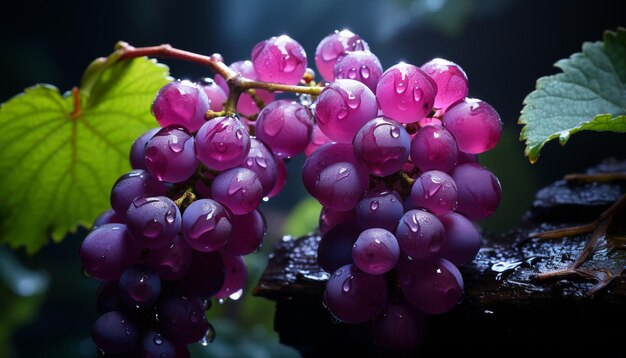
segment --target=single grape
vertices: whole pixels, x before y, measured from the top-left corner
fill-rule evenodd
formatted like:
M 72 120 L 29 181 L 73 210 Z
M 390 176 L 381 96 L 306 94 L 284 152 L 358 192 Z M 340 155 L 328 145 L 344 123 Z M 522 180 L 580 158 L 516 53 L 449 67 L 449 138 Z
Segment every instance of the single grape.
M 195 201 L 185 209 L 182 218 L 182 233 L 187 242 L 193 249 L 204 252 L 219 251 L 231 237 L 232 230 L 231 217 L 227 210 L 219 203 L 211 199 L 201 199 Z
M 227 94 L 213 79 L 209 78 L 203 78 L 201 85 L 205 93 L 209 99 L 211 103 L 210 109 L 215 112 L 222 111 L 225 103 L 227 99 Z
M 218 117 L 206 122 L 199 130 L 196 136 L 196 150 L 198 159 L 210 169 L 223 170 L 235 167 L 241 164 L 248 154 L 251 144 L 250 136 L 244 126 L 236 115 L 224 117 Z
M 314 124 L 312 128 L 310 139 L 304 151 L 306 156 L 307 157 L 311 156 L 313 152 L 314 152 L 319 148 L 324 145 L 333 141 L 329 138 L 323 133 L 317 124 Z
M 340 162 L 347 162 L 356 163 L 353 148 L 351 144 L 343 143 L 329 143 L 321 147 L 305 160 L 302 170 L 302 177 L 303 183 L 307 191 L 312 195 L 316 189 L 316 183 L 322 171 L 330 165 Z
M 442 215 L 454 210 L 457 205 L 457 187 L 454 181 L 449 175 L 444 172 L 436 170 L 432 170 L 422 173 L 413 183 L 410 195 L 413 204 L 417 207 L 423 208 L 438 216 Z
M 131 320 L 128 316 L 121 312 L 117 311 L 112 311 L 104 314 L 97 319 L 92 329 L 92 337 L 94 342 L 99 349 L 108 354 L 122 353 L 131 349 L 136 343 L 139 337 L 139 330 L 135 322 Z
M 437 85 L 437 94 L 435 98 L 434 107 L 445 110 L 451 105 L 465 98 L 468 93 L 468 79 L 466 74 L 460 66 L 453 62 L 439 58 L 435 58 L 422 65 L 421 69 L 432 78 Z
M 383 115 L 402 123 L 410 123 L 421 119 L 428 115 L 432 109 L 437 91 L 437 86 L 433 80 L 429 77 L 419 68 L 413 65 L 402 62 L 391 67 L 384 72 L 380 78 L 376 90 L 376 97 Z
M 245 92 L 241 94 L 237 103 L 237 112 L 248 117 L 258 113 L 260 110 L 256 102 L 249 93 Z M 234 71 L 246 78 L 252 80 L 258 80 L 259 78 L 251 61 L 245 60 L 247 61 L 239 61 L 232 63 L 229 67 Z M 270 103 L 275 97 L 274 93 L 265 90 L 255 89 L 255 96 L 264 103 Z M 224 91 L 227 96 L 229 93 L 229 88 L 224 78 L 220 75 L 216 75 L 214 80 Z
M 355 212 L 356 220 L 362 229 L 376 228 L 382 228 L 394 232 L 404 212 L 403 204 L 400 195 L 396 192 L 383 187 L 377 187 L 368 191 L 365 197 L 358 202 Z
M 286 166 L 284 162 L 281 158 L 274 158 L 277 165 L 277 177 L 275 183 L 273 187 L 267 195 L 266 198 L 271 198 L 277 195 L 281 192 L 282 188 L 285 186 L 287 179 L 288 174 Z
M 130 156 L 130 161 L 132 169 L 142 169 L 146 170 L 146 166 L 144 158 L 144 154 L 145 148 L 148 142 L 161 128 L 154 128 L 149 130 L 144 133 L 134 141 L 131 147 Z
M 203 89 L 198 84 L 186 81 L 173 81 L 165 85 L 158 93 L 152 105 L 152 112 L 162 127 L 172 126 L 181 126 L 190 132 L 195 132 L 205 121 L 204 116 L 210 107 L 210 101 Z
M 181 281 L 182 287 L 197 294 L 203 299 L 208 299 L 215 295 L 220 290 L 224 283 L 225 277 L 225 268 L 223 260 L 219 252 L 210 252 L 206 253 L 192 250 L 192 263 L 190 268 Z
M 259 210 L 254 210 L 249 213 L 242 215 L 231 215 L 232 231 L 231 237 L 221 249 L 220 252 L 235 256 L 240 255 L 247 255 L 257 250 L 260 246 L 263 240 L 266 230 L 266 225 L 265 220 Z
M 401 352 L 406 352 L 414 350 L 424 342 L 427 334 L 427 323 L 425 315 L 410 308 L 403 303 L 399 304 L 389 303 L 384 310 L 372 323 L 374 340 L 377 345 L 392 351 Z
M 255 45 L 251 53 L 251 59 L 258 76 L 261 81 L 289 84 L 298 84 L 302 78 L 307 67 L 307 57 L 303 47 L 296 41 L 286 35 L 281 35 L 276 37 L 272 37 Z
M 447 312 L 455 306 L 461 299 L 463 295 L 463 281 L 460 273 L 454 264 L 442 258 L 436 258 L 426 259 L 428 260 L 414 260 L 406 264 L 399 268 L 400 278 L 400 287 L 406 299 L 409 303 L 423 312 L 429 314 L 439 314 Z
M 318 71 L 324 80 L 331 83 L 335 78 L 333 72 L 334 67 L 340 55 L 350 51 L 355 51 L 359 50 L 364 51 L 369 51 L 369 46 L 359 35 L 355 34 L 349 30 L 344 29 L 340 31 L 335 31 L 321 40 L 316 49 L 315 56 L 315 61 Z
M 196 153 L 193 136 L 183 128 L 171 127 L 166 127 L 157 132 L 148 142 L 145 148 L 144 156 L 147 169 L 153 176 L 162 181 L 171 182 L 175 183 L 185 181 L 195 173 L 199 163 L 196 157 Z
M 459 154 L 455 139 L 450 132 L 443 127 L 438 125 L 428 125 L 421 128 L 414 136 L 411 141 L 410 149 L 411 159 L 416 166 L 422 171 L 434 170 L 438 170 L 446 172 L 452 169 L 458 160 Z
M 108 210 L 99 215 L 96 219 L 92 225 L 92 228 L 96 228 L 102 225 L 106 224 L 115 223 L 124 224 L 124 220 L 122 216 L 118 214 L 112 209 L 108 209 Z
M 340 162 L 328 166 L 322 170 L 317 181 L 315 189 L 312 194 L 322 205 L 335 210 L 342 211 L 352 210 L 367 190 L 369 183 L 369 178 L 366 172 L 361 168 L 350 162 Z
M 279 174 L 277 166 L 277 161 L 278 161 L 269 149 L 265 145 L 265 144 L 255 138 L 251 138 L 251 144 L 250 149 L 246 157 L 240 166 L 250 169 L 256 174 L 260 181 L 263 188 L 263 195 L 267 195 L 273 188 L 276 183 Z
M 107 281 L 112 281 L 117 280 L 125 269 L 137 261 L 139 257 L 139 249 L 133 242 L 132 238 L 129 236 L 126 225 L 120 224 L 104 224 L 91 231 L 84 240 L 80 248 L 80 256 L 83 270 L 88 274 L 97 278 Z
M 192 262 L 192 250 L 185 240 L 179 234 L 170 244 L 158 249 L 151 250 L 146 260 L 146 264 L 155 270 L 163 280 L 180 280 L 188 271 Z
M 334 272 L 342 266 L 352 263 L 352 249 L 361 231 L 358 225 L 353 221 L 346 221 L 336 225 L 325 233 L 322 237 L 318 247 L 317 256 L 317 262 L 321 268 L 330 273 Z
M 158 321 L 158 325 L 163 334 L 176 343 L 183 344 L 189 344 L 199 341 L 205 334 L 208 328 L 208 323 L 205 316 L 205 310 L 202 298 L 192 292 L 186 291 L 174 291 L 165 296 L 159 303 L 157 307 Z
M 226 254 L 222 254 L 222 258 L 225 266 L 225 279 L 222 287 L 215 297 L 219 299 L 229 298 L 236 300 L 241 297 L 247 276 L 247 271 L 246 264 L 242 256 L 233 256 Z
M 393 234 L 387 230 L 379 228 L 371 228 L 363 231 L 358 237 L 352 249 L 352 255 L 354 263 L 360 270 L 370 274 L 382 274 L 391 270 L 396 264 L 398 260 L 400 252 L 399 246 L 397 240 Z
M 110 201 L 112 209 L 119 215 L 124 216 L 129 207 L 136 197 L 148 195 L 153 196 L 161 196 L 166 194 L 167 189 L 164 183 L 157 180 L 149 173 L 141 169 L 135 169 L 125 174 L 118 179 L 111 190 Z
M 366 122 L 376 117 L 378 108 L 374 94 L 369 88 L 360 82 L 349 79 L 340 79 L 333 82 L 324 88 L 314 103 L 314 113 L 318 126 L 328 137 L 337 142 L 348 143 L 352 142 L 355 134 Z
M 339 57 L 333 69 L 333 72 L 335 79 L 352 79 L 361 82 L 367 86 L 372 92 L 376 92 L 376 86 L 383 72 L 383 69 L 377 56 L 368 51 L 350 51 L 352 52 L 347 52 Z
M 157 249 L 165 246 L 171 243 L 175 238 L 181 228 L 181 215 L 179 210 L 175 203 L 169 198 L 162 196 L 150 197 L 152 196 L 141 196 L 134 199 L 127 211 L 125 217 L 127 224 L 128 231 L 134 240 L 142 247 L 153 249 Z
M 500 138 L 503 124 L 498 114 L 494 108 L 486 102 L 477 99 L 467 98 L 463 101 L 457 103 L 449 108 L 443 118 L 443 123 L 447 130 L 449 130 L 455 138 L 460 151 L 473 154 L 479 154 L 487 151 L 493 148 L 498 142 Z
M 453 212 L 439 217 L 446 231 L 446 240 L 440 250 L 439 255 L 458 266 L 465 264 L 473 260 L 480 248 L 481 244 L 481 236 L 475 225 L 463 215 Z
M 161 282 L 158 274 L 149 267 L 141 265 L 134 265 L 126 269 L 121 276 L 119 282 L 119 289 L 120 295 L 127 305 L 140 309 L 144 309 L 153 305 L 159 297 L 161 290 Z
M 263 189 L 260 181 L 256 174 L 251 170 L 246 168 L 237 167 L 221 173 L 214 179 L 212 186 L 212 195 L 215 200 L 229 209 L 234 215 L 241 215 L 249 213 L 258 207 L 262 200 L 263 196 Z
M 467 163 L 455 167 L 451 174 L 458 188 L 458 202 L 457 211 L 463 214 L 471 220 L 476 221 L 481 220 L 493 214 L 499 205 L 502 191 L 500 183 L 497 177 L 487 169 L 475 163 Z
M 339 320 L 344 322 L 353 324 L 366 322 L 377 316 L 384 308 L 387 302 L 387 285 L 384 276 L 364 273 L 353 265 L 345 265 L 334 272 L 328 281 L 324 295 L 324 302 L 329 311 Z
M 322 207 L 319 218 L 319 223 L 318 227 L 319 229 L 320 235 L 325 235 L 328 231 L 336 226 L 341 223 L 348 221 L 355 221 L 355 210 L 345 211 L 337 211 L 326 207 Z
M 143 335 L 142 344 L 145 354 L 144 358 L 172 358 L 177 357 L 176 352 L 176 348 L 173 343 L 169 341 L 166 337 L 154 331 L 148 331 Z
M 312 116 L 309 110 L 297 102 L 288 100 L 277 100 L 264 107 L 259 114 L 256 123 L 256 135 L 264 143 L 271 148 L 274 154 L 280 157 L 288 158 L 300 153 L 305 149 L 310 139 L 313 123 Z
M 378 117 L 367 122 L 359 129 L 353 140 L 353 145 L 356 159 L 366 168 L 370 174 L 382 177 L 390 175 L 400 170 L 409 157 L 409 152 L 411 139 L 405 128 L 394 121 L 382 117 Z
M 398 242 L 403 253 L 415 259 L 422 259 L 430 257 L 438 253 L 445 240 L 445 229 L 437 217 L 425 211 L 415 209 L 406 212 L 402 217 L 395 232 Z

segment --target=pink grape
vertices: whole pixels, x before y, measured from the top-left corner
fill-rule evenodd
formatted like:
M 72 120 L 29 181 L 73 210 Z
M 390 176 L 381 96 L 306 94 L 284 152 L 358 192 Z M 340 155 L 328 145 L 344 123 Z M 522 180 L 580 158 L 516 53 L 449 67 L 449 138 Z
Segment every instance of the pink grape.
M 368 51 L 353 51 L 351 52 L 347 52 L 339 57 L 334 67 L 333 72 L 335 79 L 352 79 L 364 83 L 372 92 L 376 92 L 376 86 L 383 72 L 383 69 L 377 56 Z
M 454 137 L 450 132 L 440 125 L 426 125 L 417 132 L 412 139 L 410 149 L 411 159 L 416 166 L 422 171 L 433 170 L 448 171 L 452 169 L 457 162 L 459 154 L 456 142 Z
M 199 164 L 196 154 L 194 137 L 188 131 L 183 128 L 173 127 L 166 127 L 158 131 L 148 142 L 145 148 L 144 157 L 147 170 L 155 177 L 162 181 L 175 183 L 184 181 L 190 178 L 195 172 Z
M 235 167 L 241 164 L 247 156 L 250 149 L 250 137 L 246 129 L 236 115 L 224 117 L 218 117 L 206 122 L 199 130 L 196 136 L 196 150 L 198 159 L 210 169 L 223 170 Z
M 410 195 L 412 202 L 416 207 L 424 208 L 438 216 L 445 214 L 455 209 L 457 205 L 457 187 L 455 182 L 449 175 L 441 171 L 433 170 L 422 173 L 413 183 Z
M 497 112 L 492 106 L 485 102 L 477 99 L 468 98 L 463 101 L 456 104 L 449 108 L 443 118 L 443 123 L 447 130 L 449 130 L 455 138 L 460 151 L 473 154 L 479 154 L 487 151 L 493 148 L 498 142 L 500 138 L 503 124 Z
M 493 214 L 499 205 L 501 199 L 502 191 L 500 183 L 497 177 L 487 169 L 475 163 L 468 163 L 456 166 L 451 175 L 457 185 L 458 193 L 458 204 L 457 211 L 463 214 L 473 221 L 481 220 Z
M 438 90 L 435 98 L 434 107 L 445 110 L 451 105 L 465 98 L 468 93 L 468 79 L 466 74 L 460 66 L 453 62 L 439 58 L 435 58 L 422 65 L 421 69 L 433 79 L 437 85 Z
M 352 249 L 352 255 L 354 263 L 360 270 L 370 274 L 382 274 L 391 270 L 397 263 L 400 253 L 399 246 L 397 240 L 393 234 L 385 229 L 377 228 L 371 228 L 363 231 L 358 237 Z
M 354 138 L 353 145 L 356 159 L 367 169 L 370 174 L 382 177 L 390 175 L 400 170 L 409 157 L 409 152 L 411 139 L 405 128 L 393 120 L 381 117 L 370 120 L 359 129 Z
M 313 119 L 309 109 L 294 101 L 286 100 L 278 100 L 269 104 L 261 110 L 256 122 L 256 134 L 258 138 L 271 148 L 274 154 L 280 157 L 287 158 L 294 156 L 304 151 L 309 141 L 313 124 Z
M 234 215 L 241 215 L 249 213 L 258 207 L 262 200 L 263 194 L 263 190 L 262 185 L 258 177 L 252 170 L 245 168 L 237 167 L 221 173 L 214 179 L 212 186 L 212 198 L 229 209 Z
M 186 81 L 174 81 L 167 84 L 159 91 L 152 105 L 152 111 L 157 120 L 162 127 L 166 127 L 171 125 L 185 127 L 189 132 L 194 132 L 205 122 L 204 116 L 210 107 L 210 101 L 203 89 L 198 84 Z
M 436 255 L 443 244 L 445 240 L 445 229 L 437 217 L 425 211 L 413 209 L 406 212 L 401 219 L 395 232 L 396 237 L 403 253 L 415 259 L 424 259 Z
M 335 31 L 321 40 L 316 49 L 315 56 L 315 61 L 318 71 L 324 80 L 331 83 L 335 78 L 334 77 L 333 70 L 339 56 L 347 52 L 360 50 L 363 51 L 369 51 L 369 46 L 359 35 L 355 34 L 349 30 Z
M 215 112 L 223 110 L 225 101 L 227 100 L 227 94 L 213 79 L 209 78 L 205 78 L 202 82 L 202 87 L 205 93 L 211 102 L 210 109 Z
M 272 37 L 259 43 L 252 49 L 251 58 L 255 69 L 261 81 L 281 83 L 293 85 L 299 83 L 307 67 L 307 57 L 303 47 L 296 41 L 286 35 L 282 35 L 277 37 Z

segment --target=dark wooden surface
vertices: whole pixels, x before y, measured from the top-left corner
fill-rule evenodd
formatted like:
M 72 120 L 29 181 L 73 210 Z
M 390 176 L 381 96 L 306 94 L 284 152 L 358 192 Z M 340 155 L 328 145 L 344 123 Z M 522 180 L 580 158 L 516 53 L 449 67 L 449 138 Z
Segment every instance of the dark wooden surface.
M 410 356 L 430 357 L 449 356 L 456 353 L 475 354 L 482 356 L 570 356 L 623 357 L 626 352 L 626 283 L 621 273 L 626 264 L 626 254 L 622 240 L 626 235 L 626 215 L 621 214 L 614 220 L 611 237 L 601 240 L 594 254 L 582 267 L 612 273 L 618 276 L 606 288 L 591 297 L 588 293 L 597 282 L 578 279 L 536 281 L 535 274 L 567 267 L 573 263 L 589 238 L 590 234 L 554 240 L 527 240 L 528 233 L 593 221 L 626 191 L 623 184 L 575 184 L 559 181 L 538 192 L 532 207 L 524 216 L 519 225 L 500 237 L 483 233 L 484 244 L 475 260 L 460 268 L 465 282 L 465 298 L 454 310 L 442 315 L 429 317 L 429 335 L 425 344 Z M 294 347 L 307 357 L 362 357 L 395 356 L 373 346 L 368 324 L 353 326 L 334 322 L 322 304 L 322 295 L 328 275 L 316 265 L 316 252 L 319 236 L 313 235 L 297 239 L 286 237 L 278 244 L 256 289 L 256 294 L 277 302 L 275 328 L 283 343 Z M 606 161 L 588 172 L 626 172 L 626 162 Z

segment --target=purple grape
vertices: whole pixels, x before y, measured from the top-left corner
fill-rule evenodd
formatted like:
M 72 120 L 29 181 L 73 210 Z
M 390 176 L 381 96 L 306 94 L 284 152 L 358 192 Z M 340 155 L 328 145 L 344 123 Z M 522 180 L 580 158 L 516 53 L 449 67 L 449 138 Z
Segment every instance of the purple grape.
M 437 94 L 435 98 L 434 107 L 445 110 L 451 105 L 465 98 L 468 93 L 468 79 L 466 74 L 460 66 L 450 61 L 439 58 L 435 58 L 422 65 L 421 69 L 432 78 L 437 85 Z
M 196 171 L 199 163 L 196 157 L 194 138 L 184 128 L 167 127 L 162 129 L 151 138 L 147 144 L 144 152 L 144 156 L 147 169 L 153 176 L 162 181 L 177 183 L 189 179 Z
M 409 153 L 411 138 L 403 126 L 394 121 L 381 117 L 370 120 L 364 124 L 358 131 L 353 141 L 353 145 L 356 159 L 367 168 L 370 174 L 382 177 L 392 174 L 400 170 L 409 157 Z
M 163 280 L 180 280 L 188 271 L 192 262 L 192 250 L 183 238 L 179 234 L 170 244 L 158 249 L 151 250 L 147 258 L 146 263 L 149 266 L 154 269 Z
M 209 99 L 211 104 L 210 109 L 215 112 L 222 111 L 225 103 L 227 99 L 227 94 L 213 79 L 209 78 L 204 78 L 202 82 L 202 87 L 205 93 Z
M 219 251 L 231 237 L 232 230 L 231 217 L 227 210 L 219 203 L 211 199 L 201 199 L 195 201 L 185 209 L 182 218 L 182 233 L 187 242 L 193 249 L 204 252 Z
M 251 146 L 246 158 L 240 166 L 250 169 L 256 174 L 260 181 L 263 188 L 263 195 L 267 195 L 273 188 L 276 182 L 278 175 L 277 160 L 269 149 L 260 141 L 255 138 L 251 138 Z
M 335 210 L 342 211 L 352 210 L 367 190 L 369 183 L 369 178 L 366 172 L 354 164 L 349 162 L 340 162 L 328 166 L 321 171 L 314 191 L 312 194 L 322 205 Z
M 400 276 L 400 287 L 406 299 L 409 303 L 423 312 L 429 314 L 439 314 L 447 312 L 455 306 L 461 299 L 463 295 L 463 281 L 460 273 L 454 264 L 442 258 L 433 258 L 426 260 L 414 260 L 406 264 L 399 268 Z
M 457 187 L 454 181 L 449 175 L 444 172 L 436 170 L 432 170 L 423 173 L 416 179 L 412 186 L 410 196 L 413 204 L 417 207 L 423 208 L 438 216 L 442 215 L 454 210 L 457 205 Z
M 198 341 L 204 337 L 206 332 L 209 327 L 205 315 L 205 310 L 202 298 L 192 292 L 186 291 L 177 291 L 169 294 L 164 297 L 157 306 L 158 320 L 158 325 L 163 334 L 176 343 L 183 344 L 190 344 Z
M 361 231 L 355 221 L 346 221 L 336 225 L 324 234 L 319 244 L 317 254 L 317 262 L 321 268 L 330 273 L 334 272 L 342 266 L 352 263 L 352 249 Z
M 348 221 L 355 221 L 355 210 L 345 211 L 337 211 L 326 207 L 322 207 L 319 218 L 319 229 L 320 235 L 325 235 L 329 230 L 342 223 Z
M 172 358 L 176 357 L 176 348 L 172 342 L 171 342 L 161 334 L 154 331 L 149 331 L 144 334 L 142 341 L 142 345 L 145 355 L 143 358 Z
M 274 154 L 280 157 L 288 158 L 300 153 L 305 149 L 310 139 L 313 121 L 312 116 L 309 110 L 297 102 L 288 100 L 277 100 L 269 104 L 261 110 L 257 119 L 256 126 L 256 135 L 261 141 L 271 148 Z
M 107 354 L 121 353 L 130 350 L 136 343 L 139 337 L 139 330 L 136 324 L 123 313 L 118 311 L 112 311 L 104 314 L 97 319 L 92 329 L 92 337 L 94 342 L 99 349 Z
M 334 77 L 333 70 L 339 56 L 347 52 L 360 50 L 365 51 L 369 51 L 369 46 L 361 37 L 346 29 L 339 31 L 335 31 L 321 40 L 316 49 L 315 56 L 315 61 L 318 71 L 324 80 L 331 83 L 335 78 Z
M 249 213 L 258 207 L 262 200 L 263 196 L 263 189 L 260 181 L 256 174 L 250 169 L 238 167 L 226 171 L 219 174 L 214 180 L 212 186 L 212 195 L 215 200 L 229 209 L 234 215 L 241 215 Z
M 377 56 L 368 51 L 354 51 L 348 52 L 339 57 L 333 69 L 334 79 L 352 79 L 363 83 L 373 92 L 375 92 L 377 83 L 383 72 L 383 69 Z
M 340 162 L 347 162 L 356 163 L 353 148 L 351 144 L 341 143 L 329 143 L 321 147 L 305 160 L 302 171 L 302 177 L 303 183 L 307 191 L 312 195 L 315 190 L 317 181 L 322 171 L 330 165 Z
M 120 295 L 127 305 L 140 309 L 148 308 L 153 305 L 159 297 L 161 290 L 161 282 L 158 274 L 152 269 L 146 266 L 140 265 L 134 265 L 126 269 L 121 276 L 119 282 L 119 289 Z
M 229 298 L 236 300 L 240 298 L 247 278 L 247 271 L 246 264 L 242 256 L 233 256 L 226 254 L 222 254 L 222 258 L 225 266 L 225 279 L 222 287 L 215 297 L 219 299 Z
M 134 244 L 132 239 L 128 234 L 126 225 L 120 224 L 106 224 L 96 228 L 89 233 L 83 242 L 80 248 L 80 256 L 83 269 L 87 274 L 106 281 L 113 281 L 117 280 L 125 269 L 137 261 L 139 257 L 139 248 Z
M 387 69 L 380 78 L 376 90 L 376 96 L 381 110 L 384 115 L 397 121 L 403 123 L 409 123 L 417 121 L 429 114 L 432 109 L 437 91 L 437 86 L 434 81 L 423 72 L 419 67 L 402 62 Z
M 141 169 L 132 170 L 119 178 L 114 185 L 111 191 L 110 201 L 112 209 L 119 215 L 124 216 L 129 207 L 136 197 L 148 195 L 153 196 L 161 196 L 166 194 L 167 189 L 164 183 L 157 180 L 147 172 Z
M 255 69 L 261 81 L 270 82 L 282 83 L 291 85 L 299 83 L 303 76 L 307 67 L 307 57 L 304 48 L 296 41 L 286 35 L 281 35 L 277 37 L 272 37 L 264 41 L 260 42 L 252 49 L 251 58 Z
M 242 93 L 237 103 L 237 112 L 245 116 L 251 116 L 258 113 L 260 109 L 255 101 L 249 93 Z M 239 61 L 232 63 L 229 67 L 234 71 L 246 78 L 252 80 L 258 80 L 259 78 L 251 61 L 245 60 L 247 61 Z M 256 97 L 264 103 L 268 103 L 272 101 L 275 96 L 273 92 L 259 89 L 255 89 Z M 219 75 L 215 75 L 215 81 L 224 91 L 228 96 L 229 92 L 229 88 L 224 78 Z
M 190 132 L 195 132 L 205 121 L 204 116 L 210 107 L 210 102 L 205 92 L 198 84 L 187 81 L 174 81 L 165 85 L 158 93 L 152 105 L 152 111 L 157 120 L 162 127 L 175 126 L 181 126 Z
M 411 141 L 410 149 L 411 159 L 416 166 L 422 171 L 434 170 L 438 170 L 446 172 L 452 169 L 457 162 L 459 154 L 455 139 L 450 132 L 443 127 L 438 125 L 428 125 L 421 128 L 414 136 Z
M 149 130 L 144 133 L 134 141 L 131 147 L 130 156 L 130 161 L 132 169 L 141 169 L 146 170 L 146 166 L 144 158 L 144 154 L 145 148 L 148 142 L 161 128 L 154 128 Z
M 479 154 L 487 151 L 493 148 L 498 142 L 500 138 L 503 124 L 498 114 L 494 108 L 486 102 L 477 99 L 467 98 L 464 101 L 457 103 L 449 108 L 443 118 L 443 122 L 446 129 L 450 131 L 456 140 L 459 150 L 463 152 L 474 154 Z
M 123 217 L 118 214 L 112 209 L 108 209 L 108 210 L 99 215 L 96 219 L 92 225 L 92 228 L 96 228 L 105 224 L 115 223 L 124 224 L 124 222 Z
M 359 235 L 352 249 L 352 255 L 354 263 L 360 270 L 370 274 L 382 274 L 391 270 L 396 264 L 398 260 L 400 252 L 399 246 L 397 240 L 393 234 L 387 230 L 379 228 L 372 228 L 364 231 Z
M 250 137 L 246 129 L 237 116 L 232 116 L 215 118 L 205 123 L 199 130 L 196 136 L 196 150 L 198 159 L 210 169 L 223 170 L 235 167 L 241 164 L 247 156 L 250 149 L 251 143 Z
M 415 259 L 422 259 L 430 257 L 438 253 L 445 240 L 445 229 L 437 217 L 425 211 L 415 209 L 406 212 L 401 219 L 395 232 L 398 242 L 403 253 Z
M 427 333 L 427 323 L 425 315 L 419 313 L 403 304 L 399 304 L 389 303 L 383 312 L 372 323 L 374 340 L 377 345 L 396 352 L 407 352 L 413 350 L 421 345 L 425 340 Z
M 310 139 L 304 151 L 306 157 L 311 156 L 317 149 L 326 144 L 333 141 L 325 135 L 321 130 L 317 124 L 314 124 L 312 128 Z
M 257 250 L 260 246 L 263 240 L 266 230 L 266 223 L 261 213 L 257 210 L 254 210 L 247 214 L 231 216 L 232 228 L 232 232 L 231 237 L 221 249 L 221 252 L 231 255 L 247 255 Z
M 325 304 L 328 309 L 338 320 L 352 324 L 367 322 L 377 316 L 384 308 L 387 302 L 387 285 L 384 276 L 367 274 L 361 271 L 353 265 L 345 265 L 334 272 L 328 281 L 324 295 Z
M 162 196 L 151 197 L 149 196 L 142 196 L 134 199 L 132 205 L 130 205 L 125 215 L 128 231 L 133 238 L 140 246 L 151 249 L 157 249 L 165 246 L 171 243 L 175 238 L 181 228 L 181 215 L 179 210 L 175 203 L 169 198 Z
M 404 212 L 403 204 L 400 195 L 396 192 L 383 187 L 380 187 L 369 190 L 364 198 L 359 201 L 355 209 L 357 223 L 364 229 L 375 228 L 382 228 L 394 232 Z
M 465 264 L 473 260 L 480 248 L 481 244 L 481 237 L 479 232 L 474 224 L 462 215 L 457 213 L 452 212 L 439 217 L 446 231 L 446 239 L 438 254 L 458 266 Z
M 378 110 L 376 98 L 370 89 L 360 82 L 349 79 L 341 79 L 333 82 L 323 89 L 321 93 L 317 98 L 314 104 L 314 112 L 319 128 L 330 138 L 335 141 L 345 143 L 351 143 L 358 130 L 368 121 L 376 117 Z
M 502 191 L 500 183 L 497 177 L 487 169 L 475 163 L 466 163 L 468 164 L 457 165 L 452 172 L 451 176 L 454 180 L 458 189 L 458 202 L 457 211 L 463 214 L 473 221 L 481 220 L 493 214 L 499 205 Z
M 98 288 L 97 293 L 97 304 L 98 312 L 102 314 L 113 311 L 119 311 L 123 308 L 118 288 L 118 283 L 115 281 L 102 281 Z
M 222 258 L 219 252 L 210 252 L 206 253 L 193 250 L 192 253 L 192 263 L 190 268 L 181 281 L 182 287 L 197 294 L 203 299 L 208 299 L 215 295 L 220 290 L 224 283 L 225 277 L 225 266 Z

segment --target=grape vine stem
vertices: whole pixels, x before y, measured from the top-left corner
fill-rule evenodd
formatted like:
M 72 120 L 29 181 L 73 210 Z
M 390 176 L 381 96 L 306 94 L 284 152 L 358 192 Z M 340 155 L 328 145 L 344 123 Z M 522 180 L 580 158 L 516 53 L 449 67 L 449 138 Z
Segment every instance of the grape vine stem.
M 175 48 L 168 44 L 162 44 L 157 46 L 141 47 L 134 47 L 125 42 L 119 42 L 116 47 L 117 49 L 117 60 L 123 60 L 146 56 L 158 58 L 172 58 L 195 63 L 211 68 L 215 73 L 221 75 L 226 81 L 230 89 L 228 98 L 224 106 L 224 113 L 231 114 L 236 112 L 236 105 L 240 95 L 246 91 L 256 89 L 262 89 L 273 92 L 286 92 L 304 94 L 315 96 L 320 94 L 323 88 L 318 86 L 311 86 L 289 85 L 252 80 L 241 75 L 214 57 L 199 54 Z M 211 118 L 211 112 L 206 116 Z

